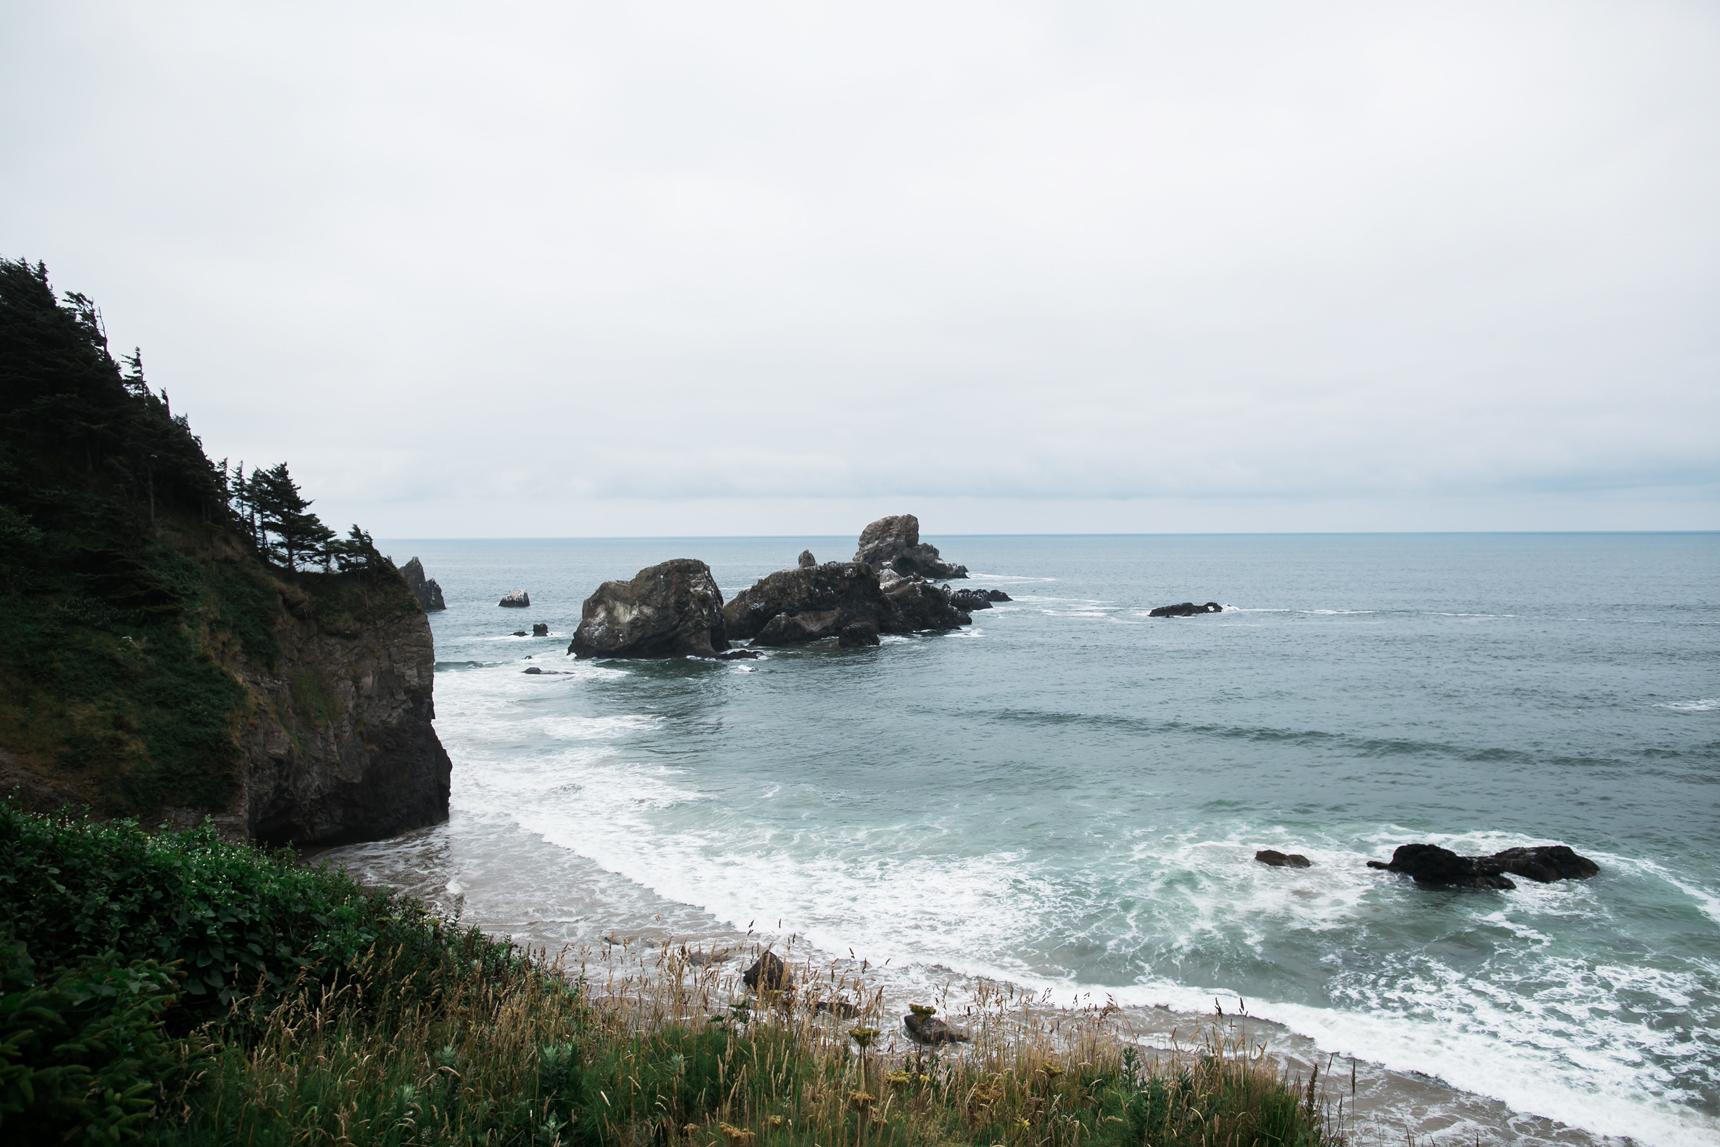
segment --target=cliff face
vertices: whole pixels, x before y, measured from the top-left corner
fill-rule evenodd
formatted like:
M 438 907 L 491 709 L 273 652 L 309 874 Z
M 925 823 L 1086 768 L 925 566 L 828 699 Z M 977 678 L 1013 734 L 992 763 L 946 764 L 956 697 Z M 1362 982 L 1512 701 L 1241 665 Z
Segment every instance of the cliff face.
M 244 666 L 239 672 L 253 698 L 253 709 L 239 736 L 243 757 L 236 809 L 249 836 L 267 842 L 344 843 L 387 836 L 447 819 L 452 762 L 433 730 L 433 643 L 428 619 L 414 610 L 369 625 L 354 637 L 324 632 L 319 625 L 288 614 L 280 628 L 281 656 L 274 669 Z
M 68 804 L 154 824 L 213 816 L 226 831 L 271 842 L 331 843 L 383 836 L 446 819 L 451 765 L 431 726 L 433 655 L 429 622 L 400 572 L 356 525 L 344 540 L 310 514 L 285 465 L 249 473 L 209 460 L 188 421 L 144 382 L 140 355 L 115 362 L 93 303 L 79 294 L 58 302 L 43 267 L 0 259 L 0 792 L 43 812 Z

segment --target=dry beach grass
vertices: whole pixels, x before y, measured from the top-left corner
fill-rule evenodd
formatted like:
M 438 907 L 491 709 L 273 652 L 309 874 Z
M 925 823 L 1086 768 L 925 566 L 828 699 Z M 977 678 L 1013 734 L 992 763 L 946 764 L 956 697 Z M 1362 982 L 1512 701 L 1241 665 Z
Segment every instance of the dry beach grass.
M 972 1041 L 925 1048 L 908 1040 L 880 985 L 852 969 L 791 960 L 794 991 L 747 991 L 740 974 L 762 948 L 715 960 L 683 946 L 604 945 L 502 976 L 463 975 L 440 995 L 397 1008 L 356 998 L 357 988 L 309 987 L 274 1006 L 248 1044 L 205 1048 L 180 1101 L 180 1114 L 158 1137 L 175 1142 L 316 1143 L 524 1143 L 680 1147 L 934 1147 L 946 1144 L 1070 1147 L 1078 1143 L 1235 1145 L 1335 1143 L 1338 1109 L 1314 1082 L 1285 1078 L 1258 1048 L 1211 1024 L 1186 1046 L 1147 1052 L 1122 1037 L 1113 1006 L 1060 1010 L 1006 985 L 982 984 L 956 1018 Z M 415 974 L 373 951 L 366 959 L 382 962 L 353 983 L 389 983 Z

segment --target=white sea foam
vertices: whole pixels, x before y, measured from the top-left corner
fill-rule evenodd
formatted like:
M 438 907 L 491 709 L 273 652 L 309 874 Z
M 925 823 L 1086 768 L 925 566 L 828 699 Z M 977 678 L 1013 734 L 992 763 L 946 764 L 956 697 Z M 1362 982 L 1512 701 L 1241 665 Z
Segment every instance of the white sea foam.
M 1720 698 L 1710 698 L 1708 699 L 1699 699 L 1687 702 L 1675 702 L 1657 703 L 1656 707 L 1677 711 L 1690 712 L 1708 712 L 1720 710 Z

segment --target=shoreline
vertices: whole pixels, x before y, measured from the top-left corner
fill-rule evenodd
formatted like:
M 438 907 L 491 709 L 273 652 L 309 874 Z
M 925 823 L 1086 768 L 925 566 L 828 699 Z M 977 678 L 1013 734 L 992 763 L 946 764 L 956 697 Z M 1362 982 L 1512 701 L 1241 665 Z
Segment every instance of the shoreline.
M 1012 977 L 965 974 L 943 966 L 899 965 L 892 956 L 879 963 L 859 952 L 851 956 L 826 951 L 799 935 L 758 928 L 748 931 L 727 927 L 694 906 L 650 905 L 648 897 L 615 897 L 579 870 L 592 862 L 519 829 L 567 879 L 553 884 L 560 897 L 578 891 L 572 911 L 552 916 L 537 914 L 529 904 L 493 895 L 481 872 L 449 855 L 434 828 L 367 845 L 349 845 L 306 853 L 305 862 L 337 862 L 363 882 L 408 893 L 459 916 L 467 924 L 563 958 L 566 965 L 639 975 L 642 963 L 679 948 L 692 952 L 721 949 L 738 954 L 717 966 L 717 974 L 737 980 L 746 965 L 737 955 L 769 947 L 831 975 L 863 978 L 893 1012 L 884 1012 L 888 1030 L 901 1040 L 900 1019 L 910 1003 L 932 1003 L 957 1024 L 977 1000 L 1001 989 L 1032 1000 L 1037 1011 L 1070 1019 L 1112 1001 L 1072 987 L 1022 985 Z M 1289 1073 L 1307 1077 L 1317 1064 L 1323 1077 L 1355 1075 L 1356 1093 L 1343 1107 L 1351 1144 L 1450 1144 L 1510 1141 L 1530 1147 L 1625 1147 L 1630 1144 L 1701 1142 L 1708 1130 L 1696 1123 L 1655 1139 L 1613 1137 L 1550 1117 L 1513 1108 L 1500 1098 L 1456 1087 L 1435 1076 L 1393 1068 L 1371 1057 L 1324 1050 L 1320 1040 L 1265 1012 L 1281 1006 L 1217 997 L 1224 1019 Z M 1220 1017 L 1192 1006 L 1196 988 L 1159 993 L 1166 1002 L 1114 1004 L 1117 1022 L 1140 1047 L 1162 1053 Z

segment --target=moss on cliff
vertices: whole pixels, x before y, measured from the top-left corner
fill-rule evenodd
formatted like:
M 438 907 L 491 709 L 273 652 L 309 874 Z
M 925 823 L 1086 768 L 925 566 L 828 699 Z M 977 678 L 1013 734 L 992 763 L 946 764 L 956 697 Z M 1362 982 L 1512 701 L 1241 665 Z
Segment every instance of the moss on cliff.
M 79 294 L 56 299 L 43 268 L 0 261 L 0 784 L 39 806 L 73 798 L 108 814 L 152 814 L 164 808 L 228 811 L 243 786 L 244 734 L 261 700 L 256 682 L 283 663 L 283 636 L 313 630 L 348 639 L 418 609 L 402 578 L 367 545 L 360 571 L 323 573 L 279 568 L 230 505 L 227 466 L 210 462 L 186 420 L 145 384 L 138 355 L 119 363 L 109 354 L 98 311 Z M 326 723 L 335 715 L 328 667 L 294 664 L 290 712 L 274 714 L 288 728 Z

